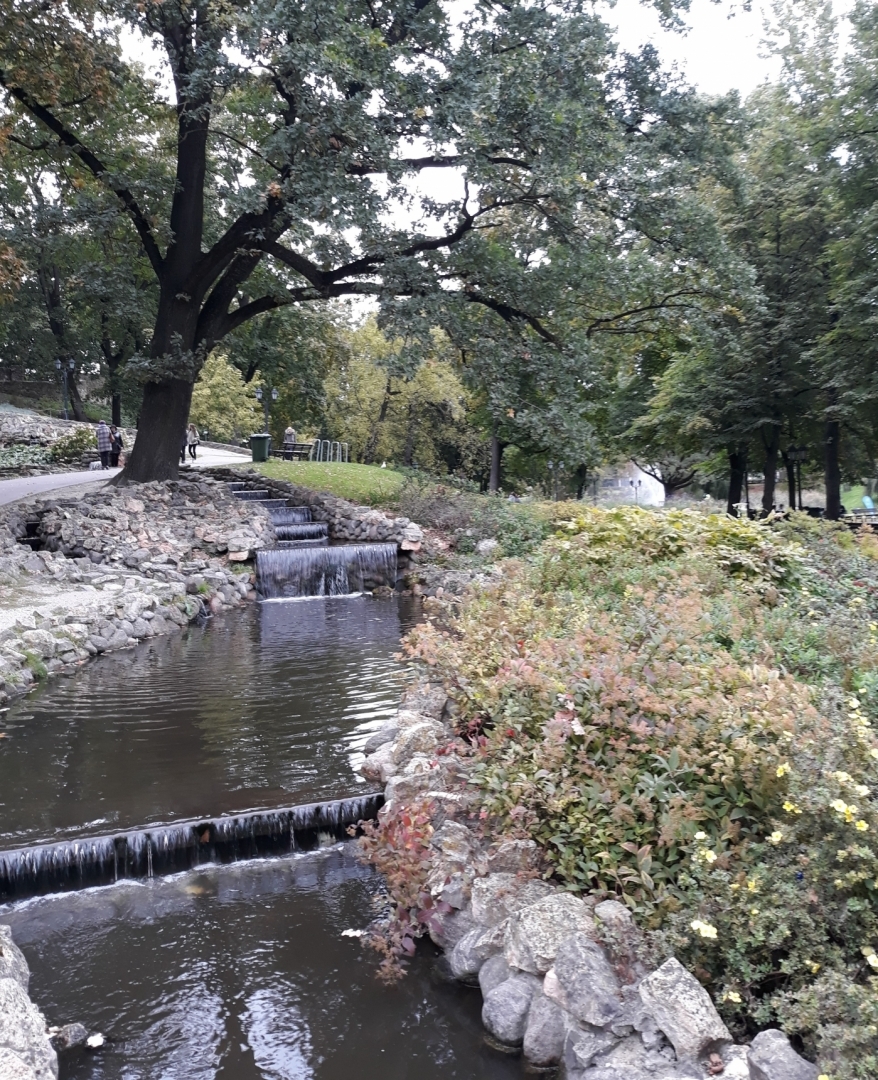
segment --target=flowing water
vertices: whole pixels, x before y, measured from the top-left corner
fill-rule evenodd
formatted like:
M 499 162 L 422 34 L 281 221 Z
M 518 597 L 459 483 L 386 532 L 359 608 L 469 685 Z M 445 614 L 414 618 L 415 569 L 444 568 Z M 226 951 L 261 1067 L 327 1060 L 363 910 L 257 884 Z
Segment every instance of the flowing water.
M 444 981 L 429 943 L 420 950 L 405 981 L 388 989 L 374 979 L 375 957 L 342 931 L 367 924 L 380 881 L 355 860 L 349 844 L 302 854 L 200 867 L 190 872 L 48 896 L 0 907 L 0 920 L 9 923 L 32 968 L 31 992 L 51 1024 L 79 1021 L 109 1037 L 104 1050 L 62 1057 L 61 1080 L 522 1080 L 519 1061 L 488 1049 L 482 1038 L 479 993 Z M 393 713 L 401 689 L 394 651 L 418 610 L 404 602 L 365 598 L 267 603 L 214 619 L 206 628 L 107 657 L 15 704 L 0 721 L 0 826 L 0 848 L 177 822 L 367 793 L 352 769 L 364 740 Z

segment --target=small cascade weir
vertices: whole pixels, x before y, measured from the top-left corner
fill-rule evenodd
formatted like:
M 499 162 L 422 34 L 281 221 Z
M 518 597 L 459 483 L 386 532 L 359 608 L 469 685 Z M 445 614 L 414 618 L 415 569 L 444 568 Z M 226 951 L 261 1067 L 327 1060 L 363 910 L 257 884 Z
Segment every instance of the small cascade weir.
M 308 522 L 306 523 L 284 524 L 275 524 L 275 530 L 278 540 L 301 540 L 328 539 L 328 527 L 325 523 Z
M 287 507 L 270 510 L 270 516 L 273 523 L 276 527 L 281 526 L 304 523 L 310 523 L 312 519 L 310 507 Z
M 173 824 L 0 852 L 0 902 L 109 884 L 122 879 L 148 878 L 184 871 L 206 863 L 229 863 L 256 857 L 276 856 L 315 849 L 328 839 L 333 842 L 347 839 L 348 829 L 363 820 L 374 819 L 385 800 L 382 792 L 359 797 L 209 819 L 184 821 Z
M 277 548 L 258 551 L 256 562 L 257 590 L 264 599 L 340 596 L 364 592 L 383 585 L 394 588 L 397 571 L 397 546 L 393 543 L 373 543 L 325 547 L 294 547 L 290 549 Z

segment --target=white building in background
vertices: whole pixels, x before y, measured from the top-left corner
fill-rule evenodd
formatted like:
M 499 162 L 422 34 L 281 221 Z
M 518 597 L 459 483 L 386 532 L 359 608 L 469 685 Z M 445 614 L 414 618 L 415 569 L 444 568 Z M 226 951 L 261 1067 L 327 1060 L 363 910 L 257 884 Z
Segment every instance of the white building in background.
M 633 462 L 628 462 L 617 470 L 614 476 L 603 478 L 600 483 L 600 493 L 604 498 L 633 503 L 644 506 L 662 506 L 665 502 L 664 487 L 662 483 L 646 473 Z

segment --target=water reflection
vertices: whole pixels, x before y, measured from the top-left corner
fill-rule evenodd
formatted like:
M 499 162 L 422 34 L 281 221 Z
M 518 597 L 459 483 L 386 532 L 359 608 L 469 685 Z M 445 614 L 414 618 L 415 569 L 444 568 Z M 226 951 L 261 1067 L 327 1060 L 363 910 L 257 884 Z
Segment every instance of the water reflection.
M 10 924 L 32 967 L 32 992 L 52 1024 L 78 1020 L 103 1031 L 111 1041 L 101 1054 L 70 1059 L 61 1080 L 351 1080 L 522 1080 L 520 1061 L 489 1051 L 482 1038 L 479 992 L 444 983 L 435 972 L 429 946 L 418 957 L 409 976 L 399 986 L 384 988 L 374 978 L 374 957 L 340 931 L 368 920 L 375 880 L 346 848 L 290 859 L 211 868 L 196 874 L 36 900 L 0 914 Z
M 9 737 L 0 741 L 0 846 L 9 847 L 175 819 L 333 798 L 354 793 L 362 783 L 351 770 L 351 755 L 368 733 L 391 715 L 398 700 L 401 675 L 393 658 L 402 632 L 415 621 L 417 608 L 403 601 L 380 601 L 365 597 L 346 601 L 264 604 L 214 619 L 206 628 L 102 658 L 71 678 L 57 681 L 13 706 L 0 723 Z

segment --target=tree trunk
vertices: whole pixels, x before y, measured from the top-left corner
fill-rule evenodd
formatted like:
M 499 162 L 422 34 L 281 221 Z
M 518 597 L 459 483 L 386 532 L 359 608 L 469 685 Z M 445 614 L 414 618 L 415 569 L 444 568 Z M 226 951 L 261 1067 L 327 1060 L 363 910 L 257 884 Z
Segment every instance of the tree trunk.
M 825 517 L 830 520 L 839 520 L 842 514 L 840 461 L 839 460 L 840 424 L 837 420 L 827 422 L 825 432 L 825 484 L 826 500 Z
M 584 465 L 579 465 L 576 470 L 575 474 L 576 488 L 576 496 L 577 500 L 582 500 L 587 482 L 587 467 Z
M 495 425 L 491 433 L 490 450 L 490 472 L 488 489 L 489 493 L 496 493 L 500 490 L 501 470 L 502 447 Z
M 404 448 L 404 464 L 408 467 L 413 466 L 415 437 L 415 429 L 417 417 L 417 411 L 414 402 L 410 401 L 407 411 L 407 419 L 406 436 Z
M 121 410 L 121 394 L 117 392 L 113 392 L 111 399 L 111 416 L 112 424 L 118 427 L 122 427 Z
M 192 392 L 192 383 L 176 379 L 160 383 L 146 383 L 140 417 L 138 435 L 124 471 L 118 479 L 122 483 L 177 479 L 183 437 L 186 429 Z
M 762 509 L 766 515 L 774 509 L 777 466 L 779 449 L 780 429 L 772 424 L 769 440 L 765 447 L 764 476 L 764 487 L 762 501 Z
M 66 381 L 69 398 L 75 420 L 82 422 L 86 422 L 87 418 L 75 378 L 74 372 L 70 371 L 69 367 L 62 369 L 62 376 Z
M 782 451 L 781 455 L 787 475 L 788 501 L 788 507 L 791 511 L 796 509 L 796 483 L 795 464 L 786 451 Z
M 363 463 L 369 465 L 373 464 L 380 432 L 381 424 L 385 421 L 391 398 L 393 393 L 391 377 L 388 376 L 383 397 L 378 416 L 373 426 L 363 454 Z
M 739 447 L 729 447 L 728 451 L 729 471 L 729 490 L 727 504 L 727 513 L 733 516 L 737 516 L 737 507 L 742 501 L 746 467 L 746 450 Z

